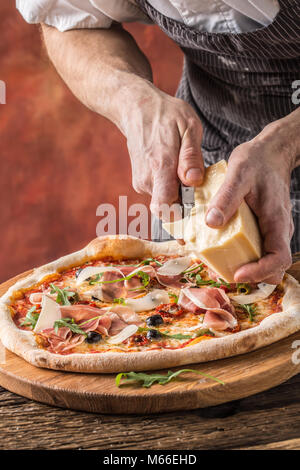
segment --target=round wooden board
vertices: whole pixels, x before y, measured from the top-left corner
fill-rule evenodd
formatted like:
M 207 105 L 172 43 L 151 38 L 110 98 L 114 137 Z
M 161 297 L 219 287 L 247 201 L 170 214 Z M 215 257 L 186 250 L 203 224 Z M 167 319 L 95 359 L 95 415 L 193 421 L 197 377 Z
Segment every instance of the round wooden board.
M 219 404 L 238 399 L 261 392 L 280 384 L 300 372 L 300 364 L 296 365 L 292 361 L 292 343 L 296 340 L 300 340 L 300 330 L 299 332 L 272 345 L 250 353 L 222 360 L 188 366 L 221 379 L 226 385 L 220 384 L 195 374 L 187 374 L 168 384 L 163 386 L 157 384 L 148 389 L 135 385 L 116 387 L 115 382 L 115 375 L 91 374 L 64 372 L 38 368 L 33 366 L 9 351 L 5 350 L 0 355 L 0 385 L 13 392 L 31 399 L 51 405 L 90 412 L 128 414 L 142 414 L 195 409 Z M 30 272 L 27 272 L 8 281 L 0 286 L 0 296 L 15 282 Z M 300 262 L 294 264 L 290 271 L 296 278 L 300 279 Z

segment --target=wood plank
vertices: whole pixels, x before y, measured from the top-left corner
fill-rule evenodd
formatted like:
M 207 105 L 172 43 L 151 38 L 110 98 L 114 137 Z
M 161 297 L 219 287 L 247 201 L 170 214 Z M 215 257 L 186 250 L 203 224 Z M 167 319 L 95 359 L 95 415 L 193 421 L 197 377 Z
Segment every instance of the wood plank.
M 299 439 L 294 439 L 283 441 L 276 442 L 272 442 L 262 446 L 260 445 L 256 445 L 252 447 L 246 447 L 238 449 L 240 450 L 300 450 L 300 439 L 298 438 Z
M 0 391 L 0 449 L 133 449 L 170 449 L 177 450 L 227 449 L 266 448 L 273 443 L 287 442 L 299 439 L 300 431 L 300 401 L 299 392 L 300 374 L 289 381 L 269 391 L 242 400 L 213 407 L 191 411 L 139 416 L 129 415 L 104 415 L 60 409 L 34 402 L 12 394 L 4 390 Z M 284 404 L 280 404 L 280 396 L 284 396 Z

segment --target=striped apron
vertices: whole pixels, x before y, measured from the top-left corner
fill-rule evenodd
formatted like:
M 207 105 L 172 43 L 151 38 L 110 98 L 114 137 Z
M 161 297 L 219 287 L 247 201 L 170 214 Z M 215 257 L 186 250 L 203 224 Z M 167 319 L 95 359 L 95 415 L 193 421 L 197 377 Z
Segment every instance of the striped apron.
M 292 85 L 294 81 L 300 80 L 300 0 L 279 0 L 280 11 L 272 23 L 257 30 L 243 33 L 214 33 L 202 32 L 162 15 L 145 0 L 135 0 L 152 21 L 180 46 L 184 54 L 184 69 L 177 93 L 178 97 L 189 103 L 196 111 L 203 125 L 203 137 L 202 150 L 206 166 L 212 164 L 221 159 L 228 159 L 231 153 L 236 146 L 253 138 L 269 123 L 285 116 L 297 108 L 297 104 L 293 104 L 292 95 L 295 91 Z M 292 172 L 291 195 L 295 232 L 291 244 L 292 252 L 300 251 L 300 167 Z M 157 218 L 152 229 L 152 238 L 159 239 L 161 231 Z

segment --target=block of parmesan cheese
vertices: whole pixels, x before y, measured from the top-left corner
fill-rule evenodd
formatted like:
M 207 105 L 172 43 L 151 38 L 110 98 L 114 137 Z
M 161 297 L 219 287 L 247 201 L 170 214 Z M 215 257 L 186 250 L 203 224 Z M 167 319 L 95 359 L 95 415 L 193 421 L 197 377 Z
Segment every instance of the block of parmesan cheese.
M 227 169 L 227 164 L 225 160 L 221 161 L 207 168 L 203 184 L 195 189 L 195 204 L 188 217 L 173 223 L 167 223 L 163 224 L 164 229 L 174 237 L 184 239 L 188 251 L 192 252 L 213 270 L 223 279 L 228 282 L 234 282 L 234 274 L 238 268 L 247 263 L 258 260 L 262 255 L 262 246 L 261 237 L 255 217 L 247 204 L 243 201 L 236 213 L 228 223 L 223 227 L 218 229 L 208 227 L 205 222 L 205 215 L 210 201 L 223 183 Z

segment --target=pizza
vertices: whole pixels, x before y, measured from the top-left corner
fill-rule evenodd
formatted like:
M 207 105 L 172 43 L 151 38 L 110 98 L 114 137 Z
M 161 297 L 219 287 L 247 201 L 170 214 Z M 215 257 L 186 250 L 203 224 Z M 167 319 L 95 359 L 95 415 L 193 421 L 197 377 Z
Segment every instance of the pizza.
M 96 238 L 83 249 L 36 269 L 31 274 L 13 284 L 0 301 L 0 338 L 5 347 L 20 356 L 33 365 L 57 370 L 106 373 L 157 369 L 213 360 L 245 353 L 270 344 L 295 332 L 300 329 L 300 287 L 297 281 L 286 273 L 280 285 L 246 283 L 240 284 L 228 283 L 196 256 L 174 241 L 156 243 L 123 235 Z

